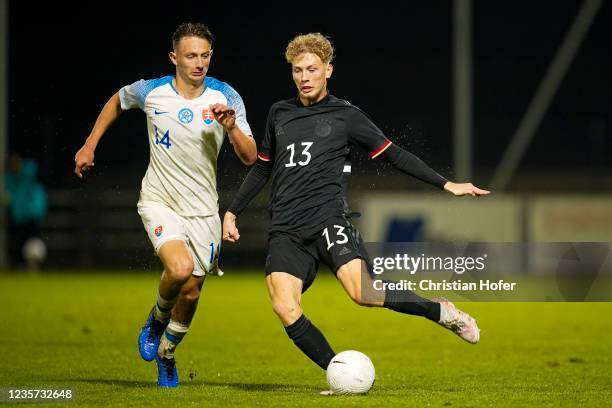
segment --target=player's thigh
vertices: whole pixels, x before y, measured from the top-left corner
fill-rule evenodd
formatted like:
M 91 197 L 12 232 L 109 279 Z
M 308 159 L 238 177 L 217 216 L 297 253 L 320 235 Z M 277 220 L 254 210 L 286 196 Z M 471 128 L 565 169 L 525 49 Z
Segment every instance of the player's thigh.
M 357 303 L 364 306 L 382 306 L 384 303 L 384 292 L 376 291 L 373 280 L 367 269 L 369 265 L 361 258 L 355 258 L 340 266 L 336 272 L 336 276 L 351 299 Z
M 303 282 L 302 280 L 288 273 L 277 271 L 271 273 L 266 276 L 266 282 L 273 309 L 285 327 L 294 323 L 303 313 L 301 306 L 301 297 Z
M 187 237 L 187 246 L 194 259 L 194 276 L 200 276 L 207 274 L 216 274 L 218 271 L 218 264 L 221 247 L 221 240 L 222 228 L 219 216 L 217 214 L 206 217 L 185 217 L 185 225 Z
M 187 278 L 192 274 L 194 267 L 193 259 L 184 241 L 178 240 L 172 240 L 163 244 L 159 250 L 158 255 L 163 265 L 166 272 L 174 275 L 179 278 Z
M 138 205 L 138 212 L 140 216 L 147 234 L 154 248 L 156 254 L 158 254 L 162 246 L 168 242 L 173 241 L 178 241 L 187 242 L 187 236 L 185 226 L 182 218 L 171 209 L 163 205 L 155 203 L 144 203 Z
M 362 283 L 361 280 L 361 274 L 362 262 L 361 258 L 355 258 L 340 266 L 337 270 L 336 273 L 337 280 L 338 279 L 347 293 L 351 298 L 359 303 Z
M 162 205 L 153 203 L 147 203 L 138 205 L 138 212 L 141 217 L 144 227 L 154 248 L 155 252 L 159 257 L 167 272 L 178 278 L 187 278 L 193 270 L 193 258 L 186 244 L 188 239 L 183 219 L 171 209 Z
M 271 273 L 266 276 L 266 283 L 269 295 L 272 301 L 277 300 L 291 301 L 300 304 L 303 282 L 300 278 L 286 272 L 277 271 Z
M 369 257 L 358 230 L 346 218 L 338 217 L 330 220 L 326 227 L 322 231 L 317 242 L 317 250 L 321 259 L 332 270 L 343 286 L 348 295 L 359 304 L 371 306 L 382 305 L 384 299 L 371 292 L 370 266 Z
M 358 231 L 348 220 L 342 217 L 336 217 L 329 220 L 325 227 L 321 231 L 316 239 L 316 250 L 319 257 L 336 275 L 340 267 L 357 258 L 367 259 L 367 255 Z
M 268 276 L 275 272 L 282 272 L 291 276 L 297 279 L 301 282 L 301 293 L 307 290 L 314 280 L 318 269 L 318 260 L 308 250 L 300 239 L 283 233 L 271 235 L 268 245 L 268 253 L 265 266 L 266 275 Z

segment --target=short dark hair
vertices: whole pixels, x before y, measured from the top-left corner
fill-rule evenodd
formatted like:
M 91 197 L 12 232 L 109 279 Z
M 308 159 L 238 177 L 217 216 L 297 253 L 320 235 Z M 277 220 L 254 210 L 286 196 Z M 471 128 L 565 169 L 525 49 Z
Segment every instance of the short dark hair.
M 181 23 L 175 31 L 172 37 L 173 48 L 175 47 L 180 40 L 185 37 L 196 37 L 206 39 L 212 46 L 214 38 L 209 28 L 205 25 L 201 23 L 193 23 L 190 22 L 186 23 Z

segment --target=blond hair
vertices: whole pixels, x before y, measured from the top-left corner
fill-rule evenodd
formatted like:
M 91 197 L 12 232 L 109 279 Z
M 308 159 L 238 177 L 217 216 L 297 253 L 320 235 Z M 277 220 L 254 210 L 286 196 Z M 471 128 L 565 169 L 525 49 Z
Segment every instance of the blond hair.
M 321 59 L 323 63 L 330 63 L 334 56 L 334 49 L 329 39 L 320 33 L 311 33 L 307 34 L 301 34 L 295 37 L 287 46 L 285 53 L 286 62 L 292 63 L 296 57 L 304 53 L 312 53 L 316 55 Z

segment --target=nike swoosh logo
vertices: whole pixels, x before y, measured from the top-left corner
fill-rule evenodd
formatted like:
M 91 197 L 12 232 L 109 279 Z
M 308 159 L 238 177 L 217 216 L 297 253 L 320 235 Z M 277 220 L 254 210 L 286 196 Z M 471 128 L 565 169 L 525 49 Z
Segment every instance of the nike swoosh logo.
M 156 110 L 154 111 L 155 115 L 156 115 L 168 113 L 167 111 L 158 111 Z

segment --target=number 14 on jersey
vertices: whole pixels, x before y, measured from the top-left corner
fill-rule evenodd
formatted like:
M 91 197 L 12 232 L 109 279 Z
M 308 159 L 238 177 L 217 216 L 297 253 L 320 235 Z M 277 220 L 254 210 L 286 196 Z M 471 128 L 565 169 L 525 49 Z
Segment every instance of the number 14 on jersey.
M 169 130 L 166 131 L 164 135 L 160 138 L 159 132 L 157 127 L 155 127 L 155 132 L 156 130 L 155 137 L 155 144 L 158 145 L 162 145 L 166 147 L 168 149 L 172 146 L 170 141 L 170 137 Z

